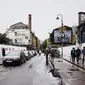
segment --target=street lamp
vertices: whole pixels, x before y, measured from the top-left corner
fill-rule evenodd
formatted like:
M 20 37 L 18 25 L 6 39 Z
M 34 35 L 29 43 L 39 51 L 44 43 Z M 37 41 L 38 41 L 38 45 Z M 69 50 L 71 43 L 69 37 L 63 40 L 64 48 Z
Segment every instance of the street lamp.
M 63 37 L 63 16 L 60 14 L 58 14 L 56 19 L 60 19 L 59 16 L 61 16 L 61 25 L 62 29 L 61 30 L 62 34 L 61 37 Z M 61 52 L 61 56 L 63 59 L 63 39 L 62 41 Z

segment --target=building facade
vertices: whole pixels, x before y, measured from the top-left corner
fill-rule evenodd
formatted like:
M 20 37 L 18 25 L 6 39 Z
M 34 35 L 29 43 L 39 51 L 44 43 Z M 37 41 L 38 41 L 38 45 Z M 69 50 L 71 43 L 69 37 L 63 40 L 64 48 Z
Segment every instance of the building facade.
M 27 45 L 32 44 L 32 41 L 30 35 L 30 31 L 27 26 L 28 25 L 26 25 L 21 22 L 17 23 L 13 25 L 11 25 L 9 29 L 7 29 L 6 33 L 8 38 L 11 39 L 11 44 L 16 45 Z
M 85 12 L 80 12 L 78 13 L 79 19 L 79 25 L 77 27 L 77 36 L 78 42 L 79 44 L 84 43 L 85 43 Z
M 38 37 L 32 32 L 31 32 L 32 44 L 32 46 L 38 48 L 39 50 L 40 46 L 40 41 Z
M 19 22 L 15 24 L 12 25 L 7 29 L 6 34 L 9 39 L 11 39 L 11 40 L 10 44 L 14 45 L 25 46 L 28 48 L 26 49 L 30 49 L 34 47 L 39 48 L 40 48 L 40 42 L 39 37 L 38 39 L 36 35 L 35 37 L 35 35 L 32 31 L 32 16 L 30 13 L 28 16 L 28 24 L 27 25 L 21 22 Z

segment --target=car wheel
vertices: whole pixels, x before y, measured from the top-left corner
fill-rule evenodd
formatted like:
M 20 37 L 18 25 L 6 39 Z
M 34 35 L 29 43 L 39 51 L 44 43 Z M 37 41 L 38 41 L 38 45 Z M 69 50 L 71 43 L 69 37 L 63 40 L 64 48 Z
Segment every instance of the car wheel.
M 7 63 L 5 62 L 2 63 L 4 64 L 2 65 L 7 66 Z
M 26 62 L 26 58 L 24 58 L 24 64 Z
M 29 56 L 28 55 L 27 60 L 29 60 Z
M 19 64 L 20 66 L 23 62 L 22 58 L 19 62 Z

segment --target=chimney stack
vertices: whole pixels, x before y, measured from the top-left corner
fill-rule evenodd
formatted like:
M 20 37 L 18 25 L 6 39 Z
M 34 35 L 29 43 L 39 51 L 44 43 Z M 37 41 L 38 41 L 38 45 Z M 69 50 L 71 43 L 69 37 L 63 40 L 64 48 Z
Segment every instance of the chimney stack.
M 28 26 L 30 30 L 31 32 L 32 30 L 32 26 L 31 25 L 32 19 L 31 18 L 31 14 L 29 14 L 28 17 L 29 18 L 28 21 Z

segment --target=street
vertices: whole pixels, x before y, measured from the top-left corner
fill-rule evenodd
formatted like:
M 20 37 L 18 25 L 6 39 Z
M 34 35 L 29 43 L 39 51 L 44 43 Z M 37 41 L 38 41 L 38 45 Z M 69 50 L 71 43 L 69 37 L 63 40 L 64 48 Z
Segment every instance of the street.
M 0 85 L 60 85 L 60 79 L 57 77 L 53 77 L 50 71 L 51 70 L 50 66 L 46 66 L 45 63 L 45 56 L 42 54 L 43 55 L 39 56 L 38 55 L 33 58 L 25 63 L 19 66 L 11 66 L 3 67 L 3 65 L 0 66 Z M 63 81 L 65 85 L 85 85 L 85 73 L 79 70 L 80 69 L 75 66 L 63 60 L 63 62 L 59 61 L 62 59 L 55 59 L 54 61 L 55 67 L 58 71 L 60 75 L 61 76 Z

